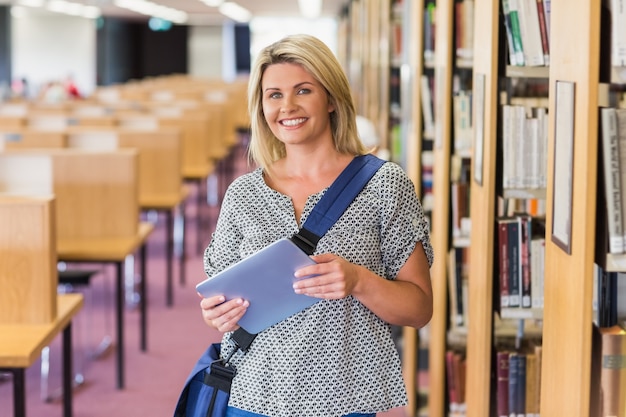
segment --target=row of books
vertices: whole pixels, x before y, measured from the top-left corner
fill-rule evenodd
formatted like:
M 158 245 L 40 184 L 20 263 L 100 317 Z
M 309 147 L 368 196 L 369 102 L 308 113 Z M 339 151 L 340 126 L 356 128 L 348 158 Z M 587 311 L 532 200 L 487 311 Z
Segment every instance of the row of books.
M 538 417 L 540 410 L 541 372 L 542 348 L 539 344 L 523 350 L 498 350 L 496 354 L 497 368 L 496 400 L 498 417 Z
M 545 224 L 543 219 L 534 218 L 526 213 L 520 213 L 511 217 L 497 217 L 497 244 L 498 252 L 497 259 L 500 309 L 517 307 L 543 309 L 543 293 L 545 250 Z
M 529 107 L 522 105 L 502 105 L 502 128 L 503 170 L 502 185 L 504 189 L 542 189 L 546 187 L 547 181 L 547 160 L 548 124 L 547 109 L 543 107 Z
M 608 107 L 600 109 L 602 171 L 607 211 L 608 243 L 610 254 L 621 254 L 626 252 L 626 108 L 617 108 Z
M 502 0 L 502 5 L 507 41 L 509 61 L 512 66 L 549 66 L 550 44 L 549 40 L 550 26 L 551 0 Z

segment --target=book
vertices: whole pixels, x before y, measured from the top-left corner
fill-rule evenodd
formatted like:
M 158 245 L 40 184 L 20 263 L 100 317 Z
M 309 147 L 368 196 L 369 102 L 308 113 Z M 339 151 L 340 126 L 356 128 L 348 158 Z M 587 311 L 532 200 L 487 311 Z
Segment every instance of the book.
M 624 234 L 622 214 L 621 193 L 621 185 L 619 139 L 617 129 L 617 116 L 615 108 L 601 108 L 600 112 L 601 118 L 601 140 L 604 187 L 607 211 L 607 218 L 609 241 L 609 253 L 620 254 L 624 252 Z
M 504 15 L 509 16 L 513 45 L 513 50 L 515 57 L 515 65 L 520 66 L 525 66 L 524 48 L 519 14 L 519 0 L 502 0 L 502 6 Z
M 520 225 L 516 218 L 507 223 L 507 250 L 509 261 L 508 269 L 509 293 L 509 307 L 521 307 L 521 302 L 520 266 L 519 261 L 520 257 L 519 254 L 520 248 L 519 243 Z
M 526 370 L 526 357 L 524 353 L 512 352 L 509 356 L 509 417 L 525 417 L 525 410 Z
M 526 354 L 526 369 L 525 402 L 525 409 L 526 417 L 539 417 L 539 403 L 538 382 L 540 369 L 538 369 L 538 360 L 537 355 L 533 352 Z
M 451 350 L 447 350 L 445 354 L 446 381 L 447 383 L 448 397 L 450 405 L 450 409 L 452 412 L 456 412 L 458 408 L 458 390 L 456 385 L 457 381 L 457 377 L 455 375 L 455 368 L 454 359 L 455 353 Z
M 448 284 L 449 288 L 448 292 L 449 296 L 450 324 L 450 328 L 456 328 L 464 325 L 464 310 L 462 293 L 463 289 L 462 264 L 462 249 L 458 248 L 451 248 L 448 254 Z
M 612 21 L 611 28 L 611 62 L 614 67 L 626 67 L 626 24 L 623 23 L 626 22 L 626 0 L 610 0 Z
M 615 110 L 617 129 L 618 144 L 619 150 L 620 181 L 621 193 L 620 191 L 621 200 L 623 237 L 624 239 L 624 251 L 626 251 L 626 172 L 626 108 L 616 108 Z
M 496 353 L 497 359 L 497 374 L 496 397 L 497 417 L 509 417 L 508 391 L 509 389 L 509 351 L 499 351 Z
M 545 18 L 546 27 L 548 35 L 548 39 L 550 36 L 550 26 L 551 10 L 551 0 L 543 0 L 543 10 Z
M 543 307 L 544 268 L 545 254 L 545 238 L 541 237 L 534 237 L 531 241 L 531 307 L 537 309 L 542 309 Z
M 519 227 L 519 238 L 518 242 L 519 248 L 520 289 L 521 299 L 521 307 L 525 308 L 529 308 L 532 306 L 531 299 L 531 290 L 532 286 L 531 279 L 531 253 L 530 249 L 532 237 L 532 216 L 522 213 L 517 216 Z
M 536 0 L 518 0 L 519 4 L 518 17 L 519 17 L 523 48 L 525 66 L 541 66 L 545 65 L 544 60 L 544 55 L 541 40 L 541 36 L 537 9 Z
M 544 0 L 536 0 L 538 19 L 541 37 L 542 48 L 544 56 L 544 65 L 549 66 L 550 49 L 549 44 L 549 38 L 548 25 L 546 21 L 546 15 L 544 9 Z
M 626 329 L 619 325 L 613 326 L 600 328 L 601 340 L 601 364 L 600 377 L 601 381 L 600 394 L 601 417 L 621 417 L 626 416 Z
M 507 42 L 507 49 L 510 66 L 517 66 L 516 58 L 515 49 L 513 41 L 513 36 L 511 26 L 511 20 L 510 13 L 508 13 L 508 0 L 503 0 L 502 15 L 503 13 L 503 20 L 505 27 L 505 31 Z M 507 3 L 506 7 L 507 7 L 506 11 L 504 10 L 505 2 Z
M 421 75 L 421 101 L 422 107 L 423 125 L 424 135 L 428 137 L 433 137 L 435 130 L 433 98 L 431 87 L 431 83 L 427 75 Z
M 508 308 L 510 303 L 509 274 L 509 262 L 510 262 L 508 254 L 508 227 L 507 223 L 512 220 L 503 218 L 497 219 L 498 263 L 498 278 L 500 298 L 500 308 Z

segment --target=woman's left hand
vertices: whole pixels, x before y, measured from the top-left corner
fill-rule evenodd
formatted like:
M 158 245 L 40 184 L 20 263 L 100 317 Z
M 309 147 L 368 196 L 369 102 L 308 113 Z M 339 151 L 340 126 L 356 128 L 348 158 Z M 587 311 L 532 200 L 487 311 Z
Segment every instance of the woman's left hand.
M 359 266 L 355 265 L 336 255 L 329 253 L 312 256 L 312 258 L 317 264 L 304 267 L 295 272 L 296 281 L 293 285 L 295 293 L 323 299 L 340 299 L 352 294 L 358 282 L 359 270 Z

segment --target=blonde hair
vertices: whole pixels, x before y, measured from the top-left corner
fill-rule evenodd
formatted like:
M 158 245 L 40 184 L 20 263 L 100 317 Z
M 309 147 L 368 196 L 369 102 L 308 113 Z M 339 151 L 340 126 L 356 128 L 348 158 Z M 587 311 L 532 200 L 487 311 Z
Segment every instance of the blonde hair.
M 248 89 L 248 108 L 251 124 L 251 139 L 249 147 L 249 156 L 257 165 L 265 168 L 275 161 L 285 156 L 285 147 L 271 131 L 263 114 L 262 101 L 262 80 L 264 72 L 270 65 L 282 63 L 293 63 L 301 66 L 321 84 L 327 92 L 329 101 L 336 109 L 330 114 L 331 130 L 337 152 L 358 155 L 368 153 L 359 139 L 356 124 L 356 114 L 349 83 L 341 65 L 332 52 L 321 40 L 309 35 L 290 35 L 264 48 L 258 56 L 250 74 Z

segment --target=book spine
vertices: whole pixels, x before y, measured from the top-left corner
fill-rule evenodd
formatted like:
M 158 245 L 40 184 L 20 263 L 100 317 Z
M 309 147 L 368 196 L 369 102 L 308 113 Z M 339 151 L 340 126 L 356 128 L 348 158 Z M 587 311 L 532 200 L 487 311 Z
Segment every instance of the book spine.
M 616 108 L 615 110 L 616 116 L 617 132 L 619 152 L 620 180 L 621 191 L 620 193 L 621 199 L 623 238 L 624 236 L 624 250 L 626 251 L 626 194 L 626 108 Z
M 626 0 L 611 0 L 611 11 L 612 15 L 611 34 L 611 50 L 612 52 L 611 57 L 612 65 L 616 67 L 626 67 L 626 23 Z
M 536 0 L 537 6 L 537 12 L 541 37 L 541 41 L 544 58 L 544 65 L 549 66 L 550 49 L 549 46 L 549 38 L 548 27 L 546 21 L 546 17 L 544 9 L 544 0 Z
M 541 41 L 541 37 L 536 0 L 518 0 L 520 5 L 520 12 L 519 16 L 524 50 L 525 66 L 541 66 L 545 65 L 544 60 L 544 55 Z
M 510 15 L 511 25 L 511 30 L 513 38 L 513 43 L 515 55 L 516 56 L 515 61 L 518 66 L 524 66 L 525 65 L 524 51 L 519 14 L 519 0 L 503 0 L 503 10 L 507 10 Z M 509 5 L 504 7 L 505 2 Z
M 509 386 L 509 352 L 505 351 L 497 351 L 497 383 L 496 387 L 497 413 L 497 417 L 509 417 L 509 392 L 508 394 Z
M 601 328 L 601 368 L 600 372 L 601 390 L 600 403 L 602 417 L 610 417 L 614 416 L 619 417 L 626 415 L 626 379 L 626 330 L 617 325 L 606 328 Z
M 548 40 L 550 37 L 550 26 L 551 20 L 550 22 L 551 14 L 551 0 L 543 0 L 543 8 L 545 19 L 546 27 L 548 35 Z
M 519 264 L 519 235 L 520 231 L 518 221 L 512 221 L 508 223 L 507 231 L 508 241 L 508 255 L 509 263 L 508 267 L 509 275 L 509 307 L 520 307 L 521 303 L 520 271 Z
M 434 134 L 434 124 L 432 92 L 431 93 L 430 83 L 429 79 L 427 75 L 422 75 L 421 80 L 421 91 L 422 109 L 424 124 L 424 129 L 426 136 Z
M 503 19 L 505 27 L 507 42 L 507 46 L 508 52 L 509 62 L 511 66 L 517 66 L 516 58 L 515 49 L 513 41 L 513 36 L 511 26 L 511 17 L 508 8 L 508 0 L 502 0 L 503 5 L 502 9 Z M 505 8 L 505 3 L 507 4 Z
M 509 387 L 508 392 L 509 414 L 510 417 L 518 417 L 518 412 L 521 408 L 518 402 L 519 399 L 518 394 L 519 386 L 518 388 L 519 380 L 518 374 L 519 370 L 519 363 L 520 357 L 518 353 L 513 352 L 509 356 Z
M 526 417 L 534 417 L 539 412 L 537 390 L 537 359 L 535 353 L 528 353 L 526 356 L 526 381 L 525 390 L 526 394 L 525 403 L 525 407 Z
M 531 304 L 532 308 L 540 309 L 543 308 L 543 273 L 544 267 L 543 262 L 545 247 L 545 238 L 536 238 L 531 241 Z
M 519 250 L 521 285 L 521 306 L 524 308 L 531 308 L 531 273 L 530 269 L 531 259 L 530 246 L 531 238 L 532 218 L 528 215 L 521 215 L 518 217 L 519 225 Z
M 508 243 L 508 228 L 506 220 L 502 219 L 498 219 L 498 249 L 499 271 L 500 297 L 500 307 L 503 308 L 509 307 L 509 272 Z
M 619 254 L 624 252 L 624 238 L 622 216 L 621 195 L 619 153 L 619 141 L 617 129 L 617 118 L 615 108 L 601 108 L 602 148 L 604 179 L 608 221 L 609 243 L 609 249 L 610 253 Z

